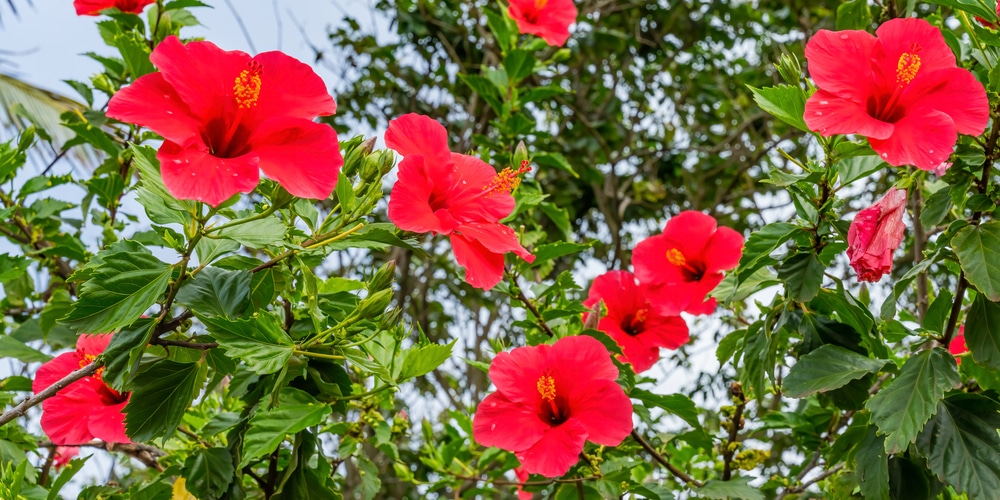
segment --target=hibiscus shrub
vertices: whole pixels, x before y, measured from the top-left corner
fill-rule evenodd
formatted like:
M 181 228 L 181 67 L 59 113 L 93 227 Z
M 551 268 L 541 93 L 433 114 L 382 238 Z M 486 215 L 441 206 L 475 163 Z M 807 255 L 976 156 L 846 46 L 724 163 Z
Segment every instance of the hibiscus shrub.
M 357 66 L 357 79 L 338 104 L 312 67 L 278 51 L 252 55 L 186 37 L 201 1 L 75 1 L 77 14 L 103 16 L 96 26 L 116 56 L 88 54 L 104 68 L 87 82 L 70 81 L 87 103 L 62 116 L 75 138 L 61 146 L 22 109 L 25 128 L 0 148 L 0 272 L 7 370 L 0 381 L 0 498 L 140 498 L 156 499 L 485 497 L 556 498 L 995 498 L 1000 488 L 1000 243 L 995 164 L 1000 136 L 1000 21 L 992 1 L 808 3 L 803 13 L 778 5 L 625 6 L 612 2 L 549 1 L 377 3 L 400 37 L 387 51 L 354 26 L 330 36 Z M 743 32 L 773 43 L 769 28 L 787 40 L 784 54 L 757 79 L 739 78 Z M 35 164 L 52 147 L 87 151 L 101 163 L 71 169 L 60 153 L 46 167 Z M 692 79 L 678 96 L 670 81 L 716 65 L 737 83 Z M 662 127 L 661 96 L 679 118 Z M 732 52 L 704 42 L 723 38 Z

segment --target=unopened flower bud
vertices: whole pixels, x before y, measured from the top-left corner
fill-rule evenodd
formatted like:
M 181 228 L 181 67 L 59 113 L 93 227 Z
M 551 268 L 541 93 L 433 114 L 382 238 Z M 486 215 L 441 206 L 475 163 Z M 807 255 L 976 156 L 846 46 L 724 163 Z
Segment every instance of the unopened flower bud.
M 801 65 L 796 57 L 786 53 L 781 56 L 778 63 L 775 64 L 775 67 L 786 83 L 792 84 L 796 84 L 802 79 L 801 69 Z
M 386 263 L 377 270 L 367 286 L 369 292 L 376 292 L 381 291 L 389 287 L 393 281 L 395 269 L 395 260 L 391 260 Z
M 395 166 L 395 158 L 394 154 L 388 151 L 383 151 L 381 156 L 379 165 L 381 174 L 384 175 L 388 174 Z
M 857 213 L 849 228 L 847 254 L 850 260 L 850 264 L 856 272 L 860 281 L 876 282 L 885 274 L 891 271 L 893 260 L 893 254 L 902 241 L 905 229 L 903 221 L 907 199 L 907 191 L 893 187 L 873 205 Z
M 381 171 L 379 163 L 373 157 L 366 157 L 363 162 L 361 169 L 361 177 L 367 182 L 373 182 L 381 177 Z
M 363 300 L 361 302 L 358 307 L 358 315 L 362 318 L 373 318 L 383 313 L 388 305 L 392 301 L 393 291 L 389 288 L 371 294 Z
M 520 141 L 514 149 L 514 153 L 512 159 L 512 165 L 519 165 L 529 159 L 527 149 L 524 141 Z

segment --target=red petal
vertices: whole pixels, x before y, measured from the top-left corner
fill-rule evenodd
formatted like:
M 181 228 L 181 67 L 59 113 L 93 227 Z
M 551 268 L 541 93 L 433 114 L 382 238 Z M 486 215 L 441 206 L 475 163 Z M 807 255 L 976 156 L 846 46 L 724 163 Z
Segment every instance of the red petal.
M 562 46 L 569 37 L 569 27 L 576 19 L 578 12 L 572 0 L 549 0 L 542 9 L 537 8 L 534 0 L 511 0 L 509 12 L 510 16 L 515 21 L 521 34 L 534 34 L 544 39 L 551 46 Z M 528 19 L 535 18 L 534 22 Z
M 551 346 L 548 356 L 548 364 L 558 375 L 556 383 L 570 391 L 578 384 L 586 384 L 594 380 L 615 380 L 620 374 L 611 359 L 609 351 L 596 338 L 585 336 L 569 336 L 561 339 Z M 580 367 L 586 367 L 586 372 L 581 372 Z
M 889 164 L 895 166 L 912 165 L 923 170 L 932 170 L 948 159 L 957 140 L 957 131 L 951 118 L 943 112 L 927 109 L 920 111 L 912 111 L 895 123 L 893 135 L 885 140 L 869 139 L 870 146 Z
M 59 355 L 52 359 L 42 364 L 36 372 L 32 384 L 32 388 L 33 392 L 38 393 L 52 385 L 73 371 L 81 368 L 80 363 L 82 359 L 76 352 L 68 352 Z
M 698 211 L 683 211 L 669 220 L 663 233 L 671 243 L 673 247 L 678 249 L 690 260 L 700 260 L 706 246 L 716 232 L 717 224 L 716 218 Z
M 515 206 L 514 198 L 508 193 L 494 191 L 487 193 L 483 193 L 497 175 L 495 169 L 478 158 L 472 156 L 452 153 L 451 157 L 454 167 L 453 187 L 449 193 L 449 211 L 458 221 L 483 221 L 496 222 L 510 214 Z
M 602 319 L 601 324 L 608 320 L 612 321 L 618 324 L 627 316 L 636 312 L 645 305 L 645 299 L 640 293 L 633 274 L 626 271 L 610 271 L 595 278 L 592 283 L 587 298 L 582 304 L 586 307 L 591 307 L 599 301 L 603 301 L 608 314 Z
M 467 239 L 476 241 L 490 251 L 499 254 L 504 254 L 508 252 L 513 252 L 524 260 L 530 263 L 534 260 L 534 256 L 521 245 L 516 232 L 509 227 L 498 223 L 475 222 L 460 225 L 455 231 Z
M 498 353 L 492 362 L 489 371 L 489 377 L 500 393 L 513 402 L 534 407 L 539 404 L 541 400 L 537 387 L 538 380 L 549 365 L 548 357 L 552 346 L 544 345 L 516 348 L 509 352 Z
M 449 149 L 447 132 L 441 124 L 432 118 L 422 115 L 411 113 L 398 117 L 390 122 L 384 137 L 387 147 L 394 150 L 404 157 L 416 154 L 423 155 L 428 163 L 450 167 L 451 154 Z
M 676 316 L 688 309 L 692 302 L 699 302 L 705 298 L 699 282 L 691 282 L 677 281 L 668 284 L 641 286 L 642 290 L 657 313 L 664 316 Z
M 641 240 L 633 250 L 632 262 L 634 269 L 635 275 L 640 284 L 652 286 L 667 283 L 683 283 L 684 277 L 681 268 L 670 263 L 666 257 L 668 249 L 676 247 L 674 243 L 668 239 L 666 235 L 662 234 Z
M 704 302 L 696 301 L 692 302 L 684 311 L 690 314 L 697 315 L 705 315 L 712 314 L 717 307 L 717 300 L 714 298 L 710 298 Z
M 328 198 L 336 186 L 340 169 L 343 164 L 336 133 L 329 125 L 315 123 L 309 120 L 300 118 L 277 117 L 266 121 L 256 130 L 250 140 L 252 152 L 259 156 L 259 165 L 266 175 L 277 182 L 290 193 L 298 197 L 322 200 Z
M 235 194 L 241 192 L 251 192 L 259 182 L 258 155 L 251 153 L 235 158 L 223 159 L 211 155 L 205 146 L 201 144 L 183 147 L 166 140 L 157 152 L 157 157 L 161 164 L 161 172 L 165 186 L 171 194 L 180 199 L 194 199 L 216 206 Z
M 251 58 L 248 54 L 240 51 L 224 51 L 210 42 L 190 42 L 184 45 L 176 36 L 169 36 L 155 48 L 151 55 L 151 60 L 189 108 L 193 114 L 205 122 L 214 117 L 226 116 L 230 113 L 235 113 L 236 105 L 233 94 L 234 81 L 247 66 Z
M 408 155 L 399 163 L 397 179 L 391 190 L 388 206 L 388 218 L 400 229 L 422 233 L 431 232 L 448 235 L 458 224 L 445 209 L 436 211 L 430 206 L 434 185 L 434 178 L 427 170 L 428 166 L 423 155 Z
M 336 103 L 330 95 L 324 82 L 309 65 L 278 51 L 272 51 L 259 54 L 252 59 L 262 65 L 260 89 L 256 106 L 252 110 L 262 121 L 277 116 L 285 116 L 311 120 L 317 116 L 333 115 L 336 111 Z M 232 77 L 228 82 L 232 84 Z
M 127 123 L 131 123 L 147 127 L 166 139 L 179 144 L 184 144 L 200 135 L 200 122 L 191 113 L 188 107 L 174 89 L 163 77 L 162 73 L 153 73 L 141 77 L 127 87 L 121 89 L 112 97 L 108 104 L 107 116 Z
M 534 446 L 522 453 L 517 453 L 517 457 L 521 462 L 525 470 L 532 474 L 538 474 L 548 477 L 558 477 L 564 475 L 579 459 L 579 455 L 583 450 L 588 434 L 587 428 L 575 418 L 571 418 L 557 426 L 550 428 Z
M 833 94 L 860 102 L 865 102 L 873 83 L 872 73 L 868 63 L 871 59 L 871 52 L 876 40 L 874 36 L 864 31 L 856 30 L 847 30 L 835 32 L 827 30 L 819 30 L 808 42 L 805 49 L 809 72 L 818 87 Z
M 615 381 L 597 380 L 584 385 L 577 385 L 574 391 L 568 395 L 571 418 L 580 421 L 586 428 L 588 433 L 587 440 L 606 446 L 618 446 L 633 429 L 632 414 L 632 404 L 622 388 Z
M 476 442 L 483 446 L 495 446 L 505 450 L 517 452 L 525 450 L 536 444 L 543 436 L 550 426 L 541 420 L 537 411 L 537 403 L 532 405 L 512 402 L 500 392 L 496 392 L 487 396 L 479 405 L 473 418 L 473 436 Z
M 40 422 L 42 429 L 54 444 L 61 445 L 76 445 L 90 442 L 94 437 L 89 428 L 87 417 L 94 409 L 94 401 L 98 396 L 93 393 L 93 400 L 85 397 L 69 397 L 62 394 L 58 394 L 43 403 L 43 410 Z
M 928 73 L 921 72 L 905 89 L 900 99 L 899 106 L 918 108 L 923 107 L 932 108 L 945 113 L 951 117 L 958 133 L 973 135 L 981 135 L 986 128 L 989 118 L 989 102 L 984 88 L 970 71 L 960 68 L 951 68 Z
M 497 284 L 503 278 L 504 264 L 504 255 L 490 250 L 477 241 L 458 234 L 453 233 L 450 238 L 457 263 L 466 270 L 466 280 L 472 287 L 488 290 Z
M 112 338 L 112 334 L 83 334 L 78 337 L 76 347 L 78 353 L 88 355 L 101 355 L 110 343 Z
M 918 75 L 946 68 L 956 68 L 955 56 L 947 44 L 940 30 L 923 19 L 911 18 L 897 18 L 884 22 L 876 31 L 878 42 L 873 46 L 872 56 L 876 62 L 876 67 L 883 69 L 885 78 L 894 84 L 899 60 L 903 53 L 913 53 L 915 43 L 919 48 L 920 65 Z M 848 62 L 852 62 L 849 58 L 845 57 Z
M 664 316 L 657 314 L 653 314 L 647 319 L 643 332 L 636 338 L 648 347 L 675 349 L 686 343 L 689 339 L 689 331 L 686 323 L 683 318 L 676 316 Z
M 737 266 L 741 257 L 744 240 L 743 235 L 729 227 L 719 227 L 709 241 L 704 250 L 703 261 L 706 267 L 705 273 L 710 274 L 733 269 Z
M 621 347 L 623 355 L 619 357 L 619 361 L 631 364 L 635 373 L 640 373 L 645 371 L 652 367 L 659 358 L 659 352 L 658 348 L 651 348 L 645 344 L 640 340 L 640 336 L 635 336 L 627 334 L 620 326 L 617 322 L 606 319 L 599 324 L 598 329 L 606 333 Z
M 96 405 L 91 408 L 88 419 L 88 426 L 90 431 L 96 438 L 109 443 L 132 443 L 125 433 L 125 428 L 124 421 L 125 415 L 122 411 L 128 402 L 124 402 L 113 406 Z
M 819 90 L 806 101 L 804 119 L 810 130 L 816 131 L 825 136 L 830 136 L 838 134 L 855 134 L 882 139 L 889 137 L 893 130 L 893 125 L 879 120 L 870 116 L 863 104 L 848 99 L 844 99 L 824 90 Z

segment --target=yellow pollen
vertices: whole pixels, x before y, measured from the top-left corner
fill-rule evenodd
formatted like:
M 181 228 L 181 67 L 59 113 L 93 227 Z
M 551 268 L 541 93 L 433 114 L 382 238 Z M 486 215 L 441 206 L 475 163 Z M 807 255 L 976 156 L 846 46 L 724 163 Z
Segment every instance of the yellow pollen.
M 88 354 L 84 354 L 82 359 L 79 364 L 79 367 L 82 368 L 90 364 L 96 359 L 97 355 Z M 100 381 L 102 378 L 104 368 L 103 366 L 98 368 L 92 376 Z
M 633 318 L 633 323 L 639 324 L 644 323 L 647 318 L 648 312 L 647 308 L 642 308 L 636 312 Z
M 487 198 L 492 198 L 498 192 L 505 194 L 509 194 L 521 184 L 521 175 L 531 171 L 531 168 L 528 161 L 524 159 L 519 169 L 515 171 L 509 167 L 505 168 L 492 179 L 489 184 L 483 187 L 483 191 L 489 191 Z
M 917 74 L 921 66 L 921 58 L 914 52 L 906 52 L 901 55 L 898 61 L 896 74 L 897 76 L 897 83 L 901 86 L 909 84 Z
M 240 109 L 248 109 L 254 107 L 257 103 L 261 87 L 261 79 L 262 67 L 257 61 L 251 61 L 248 65 L 248 69 L 242 71 L 238 77 L 236 77 L 233 88 L 235 100 Z
M 556 395 L 556 390 L 554 380 L 551 376 L 544 375 L 538 379 L 536 386 L 539 393 L 544 401 L 553 401 Z
M 539 10 L 543 8 L 544 8 L 547 3 L 548 0 L 535 0 L 535 8 Z
M 673 248 L 667 251 L 666 256 L 667 260 L 672 264 L 676 266 L 682 267 L 686 265 L 686 259 L 682 252 L 675 248 Z

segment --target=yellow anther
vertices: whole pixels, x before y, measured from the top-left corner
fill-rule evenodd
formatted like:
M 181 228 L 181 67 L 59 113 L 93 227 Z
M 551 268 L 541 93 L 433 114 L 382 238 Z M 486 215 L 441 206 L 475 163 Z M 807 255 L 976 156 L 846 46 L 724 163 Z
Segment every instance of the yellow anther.
M 82 359 L 79 364 L 79 368 L 83 368 L 92 363 L 97 357 L 96 355 L 88 354 L 84 354 Z M 104 368 L 103 366 L 98 368 L 92 376 L 100 380 L 102 376 Z
M 535 8 L 538 10 L 544 8 L 547 3 L 548 0 L 535 0 Z
M 897 83 L 902 86 L 910 83 L 916 76 L 921 66 L 921 58 L 914 52 L 906 52 L 901 55 L 898 61 L 896 74 L 897 76 Z
M 648 311 L 646 308 L 642 308 L 635 313 L 633 317 L 633 324 L 640 324 L 640 325 L 646 321 L 648 315 Z
M 254 107 L 257 103 L 261 87 L 261 78 L 262 68 L 260 64 L 255 61 L 251 61 L 248 65 L 248 69 L 242 71 L 235 80 L 233 89 L 236 102 L 241 109 L 248 109 Z
M 682 252 L 676 248 L 672 248 L 667 251 L 666 256 L 667 260 L 672 264 L 676 266 L 682 267 L 686 265 L 686 259 Z
M 544 375 L 538 379 L 536 386 L 539 393 L 544 401 L 553 401 L 556 395 L 556 391 L 554 379 L 550 376 Z
M 521 184 L 521 175 L 531 171 L 531 167 L 525 159 L 519 169 L 515 171 L 509 167 L 505 168 L 493 178 L 489 184 L 483 187 L 483 191 L 489 191 L 488 198 L 490 198 L 498 192 L 505 194 L 509 194 Z

